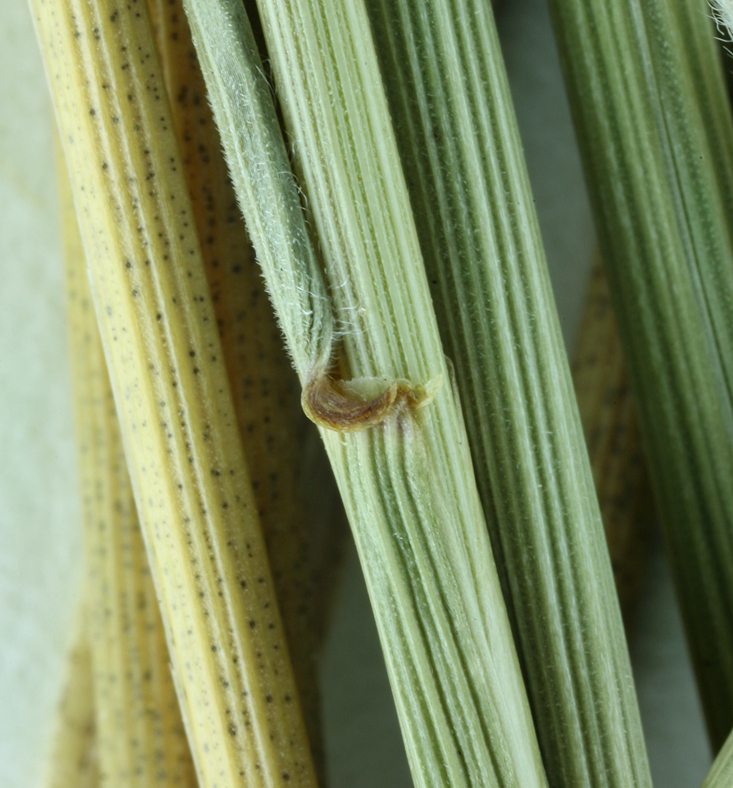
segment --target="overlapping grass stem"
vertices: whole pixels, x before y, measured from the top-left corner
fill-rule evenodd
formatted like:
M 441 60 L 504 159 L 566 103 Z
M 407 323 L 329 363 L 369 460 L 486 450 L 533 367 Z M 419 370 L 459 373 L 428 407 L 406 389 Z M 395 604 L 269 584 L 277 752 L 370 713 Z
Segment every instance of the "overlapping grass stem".
M 65 163 L 60 157 L 59 170 L 72 368 L 85 547 L 87 635 L 92 673 L 85 678 L 93 684 L 96 756 L 101 784 L 112 787 L 125 784 L 139 788 L 172 786 L 196 788 L 196 778 L 170 668 L 170 657 L 124 455 L 121 435 L 88 280 L 86 259 L 81 240 Z
M 545 779 L 471 468 L 463 423 L 437 329 L 364 9 L 357 4 L 335 7 L 330 3 L 261 3 L 259 10 L 303 189 L 323 256 L 326 280 L 312 245 L 273 104 L 247 18 L 237 2 L 185 3 L 240 203 L 304 389 L 304 407 L 320 428 L 343 496 L 364 571 L 387 664 L 414 781 L 419 786 L 543 786 Z
M 196 229 L 147 9 L 141 2 L 34 0 L 32 5 L 73 188 L 97 316 L 138 511 L 166 631 L 177 691 L 201 786 L 315 786 L 315 774 L 233 406 Z
M 701 0 L 682 0 L 678 3 L 649 0 L 610 4 L 593 0 L 552 0 L 551 7 L 603 256 L 638 409 L 639 421 L 656 499 L 658 519 L 664 533 L 713 749 L 719 749 L 733 724 L 733 388 L 733 246 L 731 242 L 732 126 L 707 5 Z
M 76 205 L 61 174 L 73 360 L 85 519 L 88 604 L 75 637 L 46 788 L 179 785 L 206 788 L 314 788 L 326 775 L 320 736 L 316 654 L 324 632 L 338 533 L 312 439 L 321 436 L 347 512 L 372 604 L 414 783 L 419 788 L 646 788 L 652 787 L 625 638 L 593 482 L 628 526 L 642 512 L 638 454 L 622 368 L 604 308 L 588 324 L 576 372 L 586 414 L 598 425 L 593 467 L 588 461 L 490 3 L 466 0 L 31 0 Z M 550 0 L 552 12 L 647 460 L 713 747 L 721 750 L 702 788 L 728 788 L 733 774 L 733 304 L 733 119 L 705 0 Z M 733 24 L 733 0 L 711 0 L 720 25 Z M 280 326 L 274 320 L 250 245 L 250 237 Z M 282 328 L 302 392 L 279 342 Z
M 597 502 L 523 156 L 491 8 L 478 0 L 430 0 L 418 8 L 408 0 L 367 3 L 442 339 L 454 363 L 481 500 L 497 558 L 550 785 L 649 786 L 651 782 L 627 648 Z

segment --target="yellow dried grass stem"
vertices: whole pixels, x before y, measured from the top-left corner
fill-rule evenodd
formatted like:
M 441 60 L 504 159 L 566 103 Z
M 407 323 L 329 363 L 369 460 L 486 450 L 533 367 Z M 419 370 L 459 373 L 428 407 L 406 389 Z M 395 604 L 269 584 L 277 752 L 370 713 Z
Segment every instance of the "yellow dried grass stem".
M 97 743 L 91 653 L 88 635 L 88 617 L 85 605 L 80 603 L 74 624 L 61 698 L 58 704 L 51 745 L 42 782 L 43 788 L 100 788 L 100 779 L 96 743 Z
M 92 653 L 101 782 L 102 786 L 196 786 L 196 778 L 170 670 L 168 651 L 124 455 L 121 437 L 88 282 L 85 257 L 64 161 L 59 160 L 58 172 L 67 288 L 73 381 L 83 509 L 90 649 Z
M 265 540 L 312 751 L 321 777 L 324 771 L 316 655 L 325 605 L 315 596 L 323 549 L 330 541 L 318 536 L 333 530 L 333 519 L 316 520 L 304 504 L 299 487 L 306 430 L 312 430 L 300 409 L 300 385 L 287 355 L 239 209 L 222 152 L 221 143 L 206 96 L 206 90 L 181 0 L 151 0 L 156 25 L 156 36 L 196 224 L 237 418 Z M 326 465 L 322 484 L 324 494 L 338 495 Z
M 261 531 L 239 436 L 198 240 L 147 9 L 142 3 L 117 4 L 116 0 L 33 0 L 32 6 L 54 100 L 90 270 L 93 294 L 138 509 L 163 615 L 183 715 L 201 786 L 313 786 L 315 777 Z

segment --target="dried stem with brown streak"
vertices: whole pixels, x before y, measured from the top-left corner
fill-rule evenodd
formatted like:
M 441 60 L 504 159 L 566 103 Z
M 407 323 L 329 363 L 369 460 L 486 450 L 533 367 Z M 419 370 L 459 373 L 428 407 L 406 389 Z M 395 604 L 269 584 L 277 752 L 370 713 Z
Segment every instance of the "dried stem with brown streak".
M 588 288 L 572 369 L 575 389 L 613 569 L 616 587 L 624 616 L 627 622 L 640 589 L 654 515 L 651 484 L 646 466 L 634 404 L 604 272 L 599 255 L 594 263 Z
M 42 784 L 44 788 L 100 788 L 100 779 L 97 746 L 96 720 L 92 672 L 91 651 L 88 634 L 88 612 L 83 602 L 77 611 L 66 666 L 62 694 L 57 708 L 52 740 Z

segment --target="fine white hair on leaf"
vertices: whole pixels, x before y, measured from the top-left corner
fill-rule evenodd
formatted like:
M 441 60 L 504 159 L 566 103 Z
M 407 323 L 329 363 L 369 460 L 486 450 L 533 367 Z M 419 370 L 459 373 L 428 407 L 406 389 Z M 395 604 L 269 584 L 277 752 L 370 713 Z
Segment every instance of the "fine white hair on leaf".
M 266 284 L 295 366 L 303 382 L 315 370 L 326 369 L 332 353 L 335 320 L 331 301 L 308 223 L 306 199 L 295 178 L 275 107 L 276 95 L 259 58 L 255 41 L 243 6 L 231 0 L 210 7 L 203 3 L 186 0 L 185 4 L 232 178 Z
M 726 41 L 733 41 L 733 0 L 710 0 L 710 3 L 716 25 L 719 31 Z

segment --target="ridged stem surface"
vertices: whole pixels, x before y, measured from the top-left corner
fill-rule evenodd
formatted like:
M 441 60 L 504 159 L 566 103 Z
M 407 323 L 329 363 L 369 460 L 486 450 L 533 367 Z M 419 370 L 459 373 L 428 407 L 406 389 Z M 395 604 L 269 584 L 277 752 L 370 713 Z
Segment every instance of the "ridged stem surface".
M 32 5 L 71 178 L 89 269 L 93 295 L 138 510 L 163 615 L 176 685 L 201 788 L 315 786 L 314 771 L 253 495 L 243 454 L 189 197 L 146 5 L 138 1 L 33 0 Z
M 683 3 L 641 0 L 610 4 L 597 0 L 552 0 L 551 6 L 604 259 L 638 408 L 639 419 L 657 504 L 658 519 L 664 531 L 713 748 L 720 748 L 733 723 L 733 422 L 730 398 L 733 368 L 733 269 L 726 192 L 721 186 L 725 161 L 709 142 L 717 127 L 709 118 L 729 110 L 701 110 L 707 94 L 690 63 L 701 69 L 706 61 L 696 55 L 697 34 L 681 23 Z M 695 13 L 706 13 L 697 3 Z
M 42 788 L 99 788 L 101 784 L 97 751 L 96 717 L 92 673 L 91 649 L 88 634 L 88 619 L 86 607 L 82 602 L 76 615 L 66 666 L 61 698 L 57 706 L 51 744 L 45 767 Z
M 229 175 L 181 0 L 153 0 L 157 22 L 156 36 L 196 224 L 202 244 L 202 253 L 239 427 L 267 549 L 309 737 L 320 777 L 324 772 L 320 706 L 316 655 L 324 630 L 324 620 L 328 605 L 320 589 L 333 569 L 332 542 L 339 542 L 333 519 L 320 515 L 318 509 L 306 507 L 299 480 L 312 469 L 304 469 L 304 445 L 312 428 L 300 409 L 300 388 L 287 353 L 243 221 Z M 338 495 L 324 456 L 320 466 L 326 473 L 320 484 L 322 496 Z
M 88 630 L 97 725 L 97 750 L 102 787 L 197 786 L 196 778 L 171 673 L 165 634 L 143 541 L 88 280 L 86 262 L 65 163 L 60 160 L 58 169 L 65 261 L 75 413 L 80 472 L 87 582 Z
M 481 498 L 502 578 L 549 782 L 555 786 L 649 786 L 650 778 L 630 663 L 599 511 L 496 30 L 490 6 L 481 0 L 431 0 L 417 6 L 408 0 L 369 0 L 368 6 L 437 316 L 447 353 L 454 363 Z
M 261 2 L 260 14 L 313 225 L 307 228 L 272 103 L 246 17 L 237 2 L 190 2 L 186 6 L 238 195 L 304 390 L 304 407 L 321 429 L 340 487 L 360 555 L 382 643 L 415 785 L 422 786 L 542 786 L 546 784 L 473 476 L 464 427 L 441 346 L 364 9 L 359 4 Z M 310 242 L 309 230 L 321 241 L 328 286 Z

